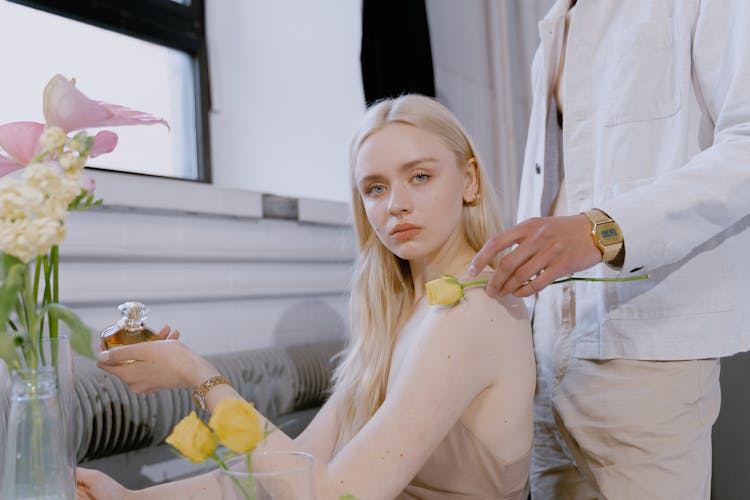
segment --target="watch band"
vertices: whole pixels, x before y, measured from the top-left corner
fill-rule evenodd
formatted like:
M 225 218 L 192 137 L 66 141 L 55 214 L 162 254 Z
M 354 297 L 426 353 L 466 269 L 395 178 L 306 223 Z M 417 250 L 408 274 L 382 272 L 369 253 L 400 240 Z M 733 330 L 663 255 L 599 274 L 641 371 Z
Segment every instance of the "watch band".
M 217 385 L 225 384 L 231 386 L 231 381 L 227 378 L 221 375 L 218 375 L 210 378 L 202 383 L 202 384 L 193 391 L 192 396 L 194 403 L 201 409 L 207 409 L 205 397 L 210 390 Z

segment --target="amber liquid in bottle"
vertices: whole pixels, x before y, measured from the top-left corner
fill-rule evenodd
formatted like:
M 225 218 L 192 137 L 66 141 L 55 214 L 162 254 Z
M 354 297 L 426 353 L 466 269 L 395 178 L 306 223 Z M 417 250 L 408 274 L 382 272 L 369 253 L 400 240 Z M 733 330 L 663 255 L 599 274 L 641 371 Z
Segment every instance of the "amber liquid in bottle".
M 144 304 L 137 302 L 127 302 L 122 304 L 118 307 L 123 317 L 116 323 L 104 329 L 100 334 L 103 349 L 106 350 L 117 346 L 134 344 L 147 341 L 159 340 L 158 334 L 153 330 L 145 325 L 144 321 L 147 316 L 148 310 Z

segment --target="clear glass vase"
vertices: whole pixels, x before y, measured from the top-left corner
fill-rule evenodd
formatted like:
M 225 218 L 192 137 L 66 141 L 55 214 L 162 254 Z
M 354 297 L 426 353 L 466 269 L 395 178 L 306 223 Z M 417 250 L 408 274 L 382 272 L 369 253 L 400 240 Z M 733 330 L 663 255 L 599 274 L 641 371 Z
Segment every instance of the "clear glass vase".
M 45 366 L 52 369 L 56 376 L 56 383 L 59 400 L 66 449 L 70 455 L 71 474 L 74 474 L 77 458 L 78 444 L 82 436 L 82 429 L 79 428 L 77 414 L 77 402 L 75 392 L 74 363 L 73 352 L 69 337 L 64 334 L 54 338 L 44 337 L 40 340 L 41 363 Z
M 10 387 L 11 389 L 10 375 L 6 363 L 0 358 L 0 444 L 7 443 L 7 419 L 10 406 Z M 0 452 L 0 493 L 3 480 L 3 461 L 2 452 Z M 0 494 L 0 500 L 2 497 Z
M 57 378 L 53 370 L 46 368 L 14 371 L 12 375 L 11 404 L 7 426 L 7 441 L 4 447 L 4 454 L 2 499 L 7 500 L 35 499 L 42 500 L 73 500 L 75 496 L 75 484 L 71 470 L 70 455 L 65 445 L 65 437 L 56 382 Z
M 221 478 L 222 500 L 315 500 L 314 464 L 313 457 L 307 453 L 295 452 L 288 452 L 256 451 L 251 454 L 251 472 L 249 472 L 245 456 L 237 456 L 227 461 L 227 470 L 222 470 Z

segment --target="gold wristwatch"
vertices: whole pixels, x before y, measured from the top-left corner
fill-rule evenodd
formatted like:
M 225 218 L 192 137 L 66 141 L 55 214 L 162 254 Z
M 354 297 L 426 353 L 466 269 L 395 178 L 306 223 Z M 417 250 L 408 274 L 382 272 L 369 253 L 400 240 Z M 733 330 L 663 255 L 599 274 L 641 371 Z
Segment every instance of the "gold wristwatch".
M 592 235 L 594 243 L 602 252 L 602 262 L 612 264 L 620 255 L 624 246 L 622 233 L 616 222 L 598 208 L 583 212 L 592 223 Z
M 204 382 L 192 392 L 192 399 L 197 407 L 203 410 L 207 409 L 205 397 L 210 390 L 217 385 L 224 384 L 231 385 L 230 380 L 223 376 L 219 375 L 210 378 Z

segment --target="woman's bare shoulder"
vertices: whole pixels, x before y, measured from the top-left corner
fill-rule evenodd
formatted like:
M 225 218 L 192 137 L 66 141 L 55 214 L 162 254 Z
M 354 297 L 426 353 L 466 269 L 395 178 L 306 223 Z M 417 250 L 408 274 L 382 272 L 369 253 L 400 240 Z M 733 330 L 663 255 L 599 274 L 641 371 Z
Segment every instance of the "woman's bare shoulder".
M 487 349 L 507 351 L 514 351 L 516 346 L 520 349 L 530 349 L 531 329 L 526 306 L 522 299 L 511 296 L 506 296 L 497 298 L 489 296 L 482 285 L 468 287 L 464 288 L 464 296 L 457 304 L 450 306 L 432 306 L 428 314 L 427 322 L 431 328 L 445 332 L 441 335 L 457 337 L 462 341 L 471 341 L 479 353 Z M 476 280 L 487 279 L 483 272 Z

